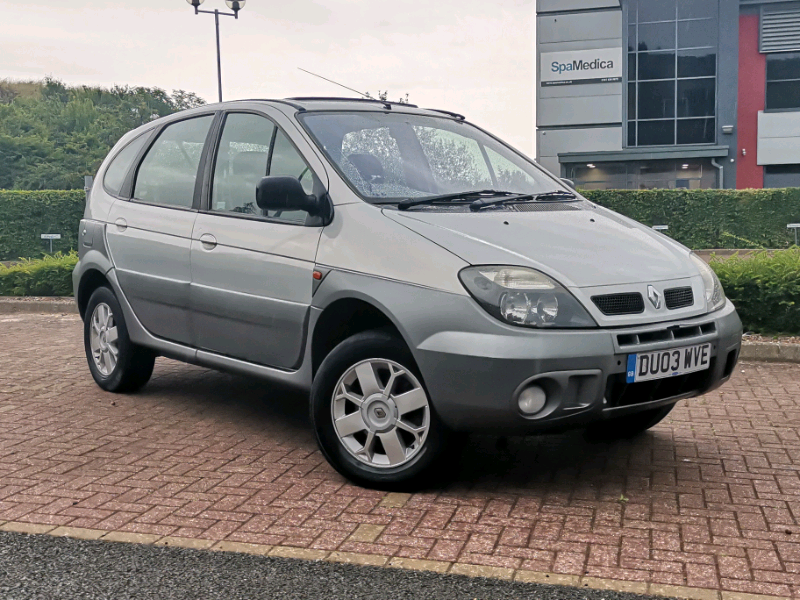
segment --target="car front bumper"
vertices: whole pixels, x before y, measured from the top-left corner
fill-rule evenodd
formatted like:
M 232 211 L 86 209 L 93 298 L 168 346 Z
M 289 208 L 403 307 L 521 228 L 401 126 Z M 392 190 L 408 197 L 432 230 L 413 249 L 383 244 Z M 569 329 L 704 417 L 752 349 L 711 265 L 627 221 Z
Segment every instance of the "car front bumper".
M 728 301 L 722 309 L 704 316 L 643 326 L 592 330 L 524 330 L 499 323 L 490 332 L 485 323 L 474 331 L 437 331 L 416 345 L 414 353 L 438 415 L 450 427 L 458 431 L 521 434 L 579 428 L 600 420 L 623 416 L 674 403 L 681 399 L 701 395 L 719 386 L 730 377 L 738 359 L 743 326 L 732 304 Z M 712 359 L 709 369 L 693 374 L 647 382 L 626 384 L 627 358 L 629 354 L 689 346 L 710 342 Z M 531 383 L 540 386 L 548 394 L 545 408 L 534 416 L 524 416 L 518 405 L 518 394 Z

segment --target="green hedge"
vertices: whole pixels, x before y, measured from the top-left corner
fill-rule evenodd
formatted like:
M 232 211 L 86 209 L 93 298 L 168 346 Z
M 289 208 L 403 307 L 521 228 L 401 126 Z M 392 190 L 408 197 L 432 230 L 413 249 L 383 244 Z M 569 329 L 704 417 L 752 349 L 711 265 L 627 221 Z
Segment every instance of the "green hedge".
M 789 250 L 776 252 L 759 252 L 746 257 L 734 256 L 725 260 L 712 259 L 710 264 L 719 277 L 727 296 L 734 302 L 744 325 L 745 330 L 759 333 L 800 334 L 800 248 L 794 248 Z
M 0 261 L 11 261 L 23 257 L 38 257 L 49 251 L 49 242 L 40 238 L 43 233 L 61 233 L 62 239 L 53 241 L 53 251 L 67 251 L 76 249 L 79 223 L 83 215 L 85 204 L 85 195 L 83 191 L 10 191 L 0 190 Z
M 744 190 L 597 190 L 581 192 L 590 200 L 647 225 L 669 225 L 668 235 L 692 249 L 730 249 L 759 248 L 782 249 L 794 244 L 794 233 L 786 228 L 787 224 L 800 222 L 800 188 L 786 189 Z
M 32 260 L 27 259 L 10 267 L 0 266 L 0 296 L 69 296 L 73 295 L 72 280 L 72 272 L 78 260 L 77 252 L 66 254 L 57 253 L 40 259 Z

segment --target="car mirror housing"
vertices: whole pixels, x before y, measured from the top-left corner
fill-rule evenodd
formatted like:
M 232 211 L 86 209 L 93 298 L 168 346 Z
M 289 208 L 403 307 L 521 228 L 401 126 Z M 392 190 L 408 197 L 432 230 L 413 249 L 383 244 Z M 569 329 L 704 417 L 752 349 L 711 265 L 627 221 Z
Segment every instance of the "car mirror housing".
M 299 180 L 293 177 L 285 176 L 268 176 L 262 178 L 259 182 L 256 189 L 256 201 L 259 208 L 265 210 L 278 210 L 287 211 L 300 210 L 305 211 L 314 216 L 318 215 L 321 211 L 321 205 L 316 195 L 307 195 Z

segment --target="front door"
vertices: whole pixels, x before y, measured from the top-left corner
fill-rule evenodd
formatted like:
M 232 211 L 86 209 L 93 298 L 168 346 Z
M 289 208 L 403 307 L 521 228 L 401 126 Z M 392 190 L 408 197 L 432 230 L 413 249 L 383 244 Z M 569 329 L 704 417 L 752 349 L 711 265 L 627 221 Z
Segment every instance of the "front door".
M 197 214 L 194 199 L 200 195 L 195 193 L 201 155 L 215 115 L 206 115 L 170 124 L 161 132 L 146 154 L 137 171 L 131 200 L 118 199 L 111 208 L 107 228 L 107 241 L 122 291 L 142 324 L 153 335 L 169 340 L 187 344 L 192 342 L 192 331 L 189 320 L 190 253 L 191 237 Z
M 290 175 L 299 179 L 308 193 L 321 183 L 283 131 L 271 120 L 261 114 L 232 112 L 226 116 L 211 179 L 207 210 L 201 211 L 194 226 L 191 248 L 191 302 L 195 347 L 258 364 L 288 369 L 297 368 L 301 359 L 311 301 L 314 263 L 322 228 L 311 220 L 305 212 L 265 213 L 257 207 L 255 197 L 256 184 L 266 175 Z

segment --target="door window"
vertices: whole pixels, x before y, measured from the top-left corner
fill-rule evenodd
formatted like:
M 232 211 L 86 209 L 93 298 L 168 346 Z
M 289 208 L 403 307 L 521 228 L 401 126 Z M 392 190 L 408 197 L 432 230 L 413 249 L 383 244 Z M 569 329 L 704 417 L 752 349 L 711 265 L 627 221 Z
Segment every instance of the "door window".
M 314 185 L 313 174 L 305 161 L 281 130 L 277 130 L 270 161 L 269 170 L 269 176 L 289 176 L 299 179 L 306 194 L 312 194 Z M 309 214 L 304 211 L 269 211 L 268 217 L 296 223 L 303 223 Z
M 139 168 L 134 190 L 134 198 L 150 203 L 167 206 L 189 207 L 193 205 L 194 193 L 201 156 L 208 132 L 213 121 L 213 114 L 177 122 L 164 129 L 146 155 Z
M 226 118 L 215 165 L 211 199 L 211 210 L 256 215 L 262 215 L 256 204 L 256 188 L 260 180 L 267 175 L 269 148 L 276 128 L 271 121 L 258 115 L 241 113 L 231 113 Z

